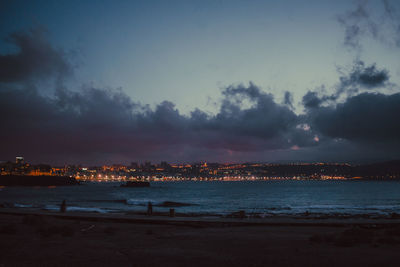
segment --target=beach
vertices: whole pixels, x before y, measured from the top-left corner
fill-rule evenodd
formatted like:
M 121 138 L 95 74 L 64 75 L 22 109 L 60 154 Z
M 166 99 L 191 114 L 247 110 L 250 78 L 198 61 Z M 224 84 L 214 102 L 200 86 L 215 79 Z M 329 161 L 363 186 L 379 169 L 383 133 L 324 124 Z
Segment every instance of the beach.
M 11 209 L 1 208 L 0 213 L 0 266 L 160 266 L 341 266 L 398 266 L 400 255 L 398 251 L 400 244 L 400 219 L 332 219 L 286 218 L 251 219 L 180 217 L 86 213 L 70 212 L 64 213 L 23 209 Z

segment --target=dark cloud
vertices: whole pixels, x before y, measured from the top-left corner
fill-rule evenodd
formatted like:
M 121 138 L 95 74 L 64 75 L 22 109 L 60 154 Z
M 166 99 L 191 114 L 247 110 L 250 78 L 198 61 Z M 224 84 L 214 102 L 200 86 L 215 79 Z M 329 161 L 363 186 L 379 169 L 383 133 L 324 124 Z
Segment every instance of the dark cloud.
M 338 104 L 334 106 L 320 107 L 317 109 L 309 110 L 308 114 L 310 123 L 314 129 L 322 134 L 331 138 L 340 138 L 359 143 L 370 145 L 388 144 L 394 149 L 400 149 L 400 126 L 398 122 L 397 114 L 400 114 L 400 93 L 390 95 L 386 95 L 378 93 L 363 93 L 349 98 L 343 103 Z
M 344 29 L 344 44 L 353 49 L 360 50 L 362 47 L 361 41 L 363 37 L 369 37 L 383 43 L 396 46 L 400 46 L 400 17 L 395 8 L 394 3 L 387 0 L 379 2 L 374 2 L 375 5 L 369 5 L 367 1 L 359 1 L 355 9 L 338 16 L 338 20 Z
M 310 91 L 303 96 L 302 102 L 306 110 L 304 121 L 308 123 L 313 132 L 322 140 L 331 147 L 334 146 L 341 149 L 342 153 L 347 153 L 346 151 L 351 147 L 353 159 L 358 155 L 361 159 L 373 155 L 366 155 L 367 151 L 376 155 L 399 156 L 400 142 L 400 127 L 397 121 L 397 114 L 400 114 L 400 93 L 388 95 L 376 91 L 390 86 L 389 79 L 389 74 L 387 70 L 377 68 L 375 64 L 367 66 L 361 61 L 356 61 L 351 71 L 346 74 L 343 73 L 337 86 L 333 89 L 333 93 L 329 94 L 326 90 Z M 350 157 L 349 153 L 346 157 Z M 353 153 L 357 151 L 360 153 Z
M 376 35 L 377 26 L 374 22 L 370 20 L 370 15 L 366 9 L 366 2 L 360 2 L 355 9 L 337 17 L 340 24 L 344 27 L 345 33 L 344 40 L 344 44 L 349 47 L 357 49 L 361 48 L 360 40 L 361 36 L 365 35 L 365 34 L 370 32 Z
M 386 88 L 389 86 L 389 72 L 385 69 L 378 69 L 375 63 L 367 66 L 362 60 L 356 60 L 351 70 L 347 74 L 339 70 L 341 73 L 338 84 L 333 89 L 333 93 L 329 94 L 320 91 L 325 91 L 325 87 L 323 85 L 318 91 L 310 91 L 305 94 L 302 99 L 302 103 L 306 109 L 319 107 L 322 104 L 336 103 L 337 100 L 344 95 L 347 97 L 355 95 L 361 91 L 366 90 L 374 90 Z
M 25 81 L 33 79 L 47 78 L 51 76 L 59 78 L 71 72 L 70 66 L 66 60 L 65 56 L 61 50 L 57 50 L 47 41 L 45 29 L 36 28 L 31 30 L 28 32 L 19 32 L 13 33 L 6 38 L 5 41 L 13 45 L 18 49 L 18 53 L 12 54 L 0 55 L 0 82 L 14 82 Z
M 302 101 L 302 103 L 306 109 L 316 108 L 320 106 L 323 102 L 323 98 L 322 100 L 321 97 L 318 96 L 317 92 L 309 91 L 303 96 Z
M 387 70 L 377 68 L 375 64 L 367 66 L 361 61 L 356 61 L 350 72 L 346 74 L 342 73 L 339 84 L 334 88 L 334 93 L 330 94 L 322 91 L 309 91 L 303 97 L 302 103 L 306 109 L 306 120 L 315 133 L 317 133 L 321 138 L 325 137 L 335 142 L 346 140 L 358 146 L 359 151 L 365 151 L 367 147 L 371 147 L 383 149 L 388 152 L 398 151 L 400 147 L 400 127 L 397 122 L 397 115 L 400 111 L 400 94 L 398 93 L 387 95 L 376 90 L 389 87 L 389 74 Z
M 62 76 L 69 72 L 69 66 L 62 51 L 56 50 L 44 39 L 31 32 L 27 34 L 20 33 L 24 40 L 19 46 L 21 50 L 17 54 L 1 56 L 0 63 L 13 62 L 13 71 L 2 72 L 0 87 L 0 147 L 0 158 L 7 159 L 19 154 L 31 159 L 53 163 L 68 162 L 98 163 L 149 159 L 153 160 L 188 161 L 207 159 L 223 161 L 232 160 L 243 161 L 250 159 L 261 161 L 265 159 L 274 160 L 275 156 L 302 159 L 302 155 L 312 158 L 327 154 L 322 148 L 337 147 L 331 150 L 338 155 L 345 144 L 351 143 L 353 147 L 357 144 L 382 143 L 398 148 L 400 130 L 394 116 L 400 113 L 400 94 L 389 95 L 366 93 L 355 95 L 347 94 L 348 98 L 338 105 L 339 88 L 363 88 L 368 89 L 387 86 L 388 71 L 378 69 L 375 65 L 366 66 L 360 61 L 347 75 L 343 75 L 334 94 L 324 94 L 320 92 L 308 92 L 302 99 L 307 112 L 301 116 L 293 112 L 292 95 L 286 91 L 282 105 L 276 102 L 273 95 L 262 91 L 256 84 L 229 86 L 222 91 L 222 99 L 215 115 L 196 109 L 188 115 L 181 114 L 172 102 L 164 101 L 153 108 L 135 101 L 126 95 L 122 89 L 109 89 L 84 86 L 75 90 L 67 89 L 59 78 L 52 94 L 43 94 L 35 81 Z M 43 67 L 37 60 L 43 61 Z
M 85 86 L 75 91 L 67 89 L 62 83 L 62 79 L 56 84 L 53 94 L 42 94 L 35 81 L 65 75 L 70 69 L 63 52 L 55 49 L 42 37 L 42 32 L 33 30 L 28 33 L 12 34 L 10 38 L 20 49 L 19 53 L 1 56 L 0 63 L 11 67 L 2 72 L 0 88 L 0 113 L 8 115 L 0 117 L 0 124 L 4 130 L 0 132 L 1 157 L 11 157 L 17 153 L 41 159 L 54 161 L 58 158 L 92 158 L 96 160 L 119 157 L 132 158 L 153 158 L 161 155 L 188 160 L 186 153 L 195 156 L 197 151 L 206 151 L 220 155 L 245 152 L 260 152 L 306 146 L 315 143 L 310 132 L 298 127 L 299 118 L 291 109 L 291 94 L 286 94 L 284 105 L 276 103 L 272 95 L 264 92 L 254 84 L 227 87 L 222 92 L 223 97 L 217 114 L 209 114 L 197 109 L 189 115 L 182 115 L 172 102 L 165 101 L 152 108 L 134 101 L 120 89 L 108 89 Z
M 205 125 L 205 129 L 210 129 L 221 134 L 222 139 L 224 135 L 232 139 L 226 139 L 226 143 L 231 149 L 236 150 L 240 148 L 248 150 L 264 150 L 288 148 L 294 145 L 302 146 L 311 139 L 306 132 L 295 127 L 300 123 L 299 118 L 292 110 L 285 105 L 280 105 L 275 102 L 272 95 L 263 92 L 251 82 L 249 87 L 242 86 L 230 87 L 226 88 L 223 92 L 224 97 L 219 113 L 209 118 L 209 120 Z M 251 100 L 252 106 L 248 108 L 242 108 L 241 105 L 244 99 Z M 244 143 L 245 138 L 252 140 L 249 144 Z
M 384 8 L 385 12 L 384 13 L 384 19 L 386 22 L 388 30 L 394 34 L 392 37 L 392 42 L 398 47 L 400 47 L 400 15 L 397 10 L 394 6 L 394 0 L 393 2 L 388 0 L 383 0 Z
M 263 92 L 253 84 L 249 86 L 229 87 L 223 91 L 224 98 L 219 111 L 216 115 L 211 115 L 199 110 L 193 111 L 190 116 L 181 115 L 172 102 L 162 102 L 153 109 L 134 102 L 120 90 L 107 90 L 88 87 L 76 92 L 60 88 L 54 97 L 43 96 L 34 88 L 0 90 L 0 113 L 13 115 L 0 117 L 0 123 L 6 131 L 0 133 L 3 155 L 12 155 L 18 152 L 25 155 L 37 154 L 41 156 L 76 157 L 90 156 L 98 160 L 117 155 L 132 158 L 154 157 L 172 150 L 176 152 L 190 150 L 193 155 L 196 149 L 202 150 L 231 153 L 235 152 L 262 151 L 291 148 L 293 146 L 307 146 L 314 143 L 312 134 L 298 127 L 299 119 L 288 107 L 275 103 L 272 96 Z M 243 100 L 247 98 L 254 106 L 242 109 L 239 98 Z M 184 155 L 179 155 L 181 159 L 191 160 Z
M 365 62 L 359 60 L 355 62 L 353 69 L 347 77 L 342 76 L 340 79 L 343 87 L 364 87 L 368 89 L 372 89 L 378 87 L 382 87 L 386 85 L 385 83 L 389 80 L 389 74 L 387 70 L 383 69 L 378 69 L 375 63 L 369 66 L 365 66 Z
M 292 109 L 294 109 L 293 102 L 293 94 L 291 92 L 287 91 L 284 93 L 284 97 L 283 104 L 286 105 Z
M 356 60 L 353 65 L 352 70 L 348 73 L 340 73 L 342 74 L 339 79 L 341 81 L 336 85 L 336 89 L 335 93 L 325 99 L 326 100 L 336 101 L 340 97 L 344 94 L 347 96 L 351 96 L 356 94 L 361 91 L 370 90 L 375 90 L 387 88 L 389 85 L 389 72 L 385 69 L 378 69 L 375 63 L 366 66 L 364 62 L 360 60 Z

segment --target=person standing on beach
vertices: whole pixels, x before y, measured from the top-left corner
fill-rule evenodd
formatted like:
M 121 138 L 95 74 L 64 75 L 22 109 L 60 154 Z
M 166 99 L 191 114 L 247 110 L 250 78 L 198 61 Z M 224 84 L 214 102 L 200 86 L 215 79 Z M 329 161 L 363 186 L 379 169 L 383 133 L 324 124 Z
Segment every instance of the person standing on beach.
M 64 213 L 65 211 L 66 213 L 66 202 L 67 201 L 63 200 L 61 205 L 60 208 L 60 212 Z
M 152 203 L 150 202 L 148 202 L 147 215 L 152 215 Z

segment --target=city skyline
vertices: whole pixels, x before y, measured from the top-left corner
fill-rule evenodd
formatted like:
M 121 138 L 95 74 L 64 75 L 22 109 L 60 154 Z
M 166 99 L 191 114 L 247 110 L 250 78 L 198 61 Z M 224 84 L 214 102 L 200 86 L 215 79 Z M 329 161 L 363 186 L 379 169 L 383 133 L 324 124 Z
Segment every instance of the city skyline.
M 293 1 L 278 3 L 266 1 L 194 1 L 150 2 L 122 1 L 116 4 L 106 0 L 94 4 L 89 1 L 79 1 L 54 5 L 53 1 L 5 1 L 1 4 L 0 53 L 0 137 L 0 160 L 7 160 L 19 153 L 35 163 L 100 165 L 119 162 L 125 164 L 132 161 L 209 162 L 368 162 L 400 159 L 400 128 L 396 116 L 400 111 L 400 67 L 398 59 L 400 44 L 400 5 L 394 1 L 373 1 L 349 2 L 311 1 L 305 6 Z M 88 15 L 75 17 L 75 13 Z
M 243 163 L 210 163 L 204 162 L 179 164 L 166 162 L 154 163 L 147 161 L 142 163 L 132 162 L 128 164 L 117 164 L 97 166 L 72 165 L 56 166 L 45 164 L 31 164 L 22 157 L 18 156 L 14 161 L 0 162 L 0 178 L 5 177 L 5 184 L 19 184 L 14 179 L 27 179 L 26 182 L 34 183 L 46 180 L 51 183 L 51 179 L 68 179 L 65 181 L 100 182 L 126 182 L 130 181 L 139 182 L 206 181 L 271 181 L 302 180 L 307 181 L 346 180 L 353 181 L 357 180 L 396 181 L 400 178 L 399 160 L 359 165 L 353 165 L 346 163 L 326 163 L 322 162 L 306 163 Z

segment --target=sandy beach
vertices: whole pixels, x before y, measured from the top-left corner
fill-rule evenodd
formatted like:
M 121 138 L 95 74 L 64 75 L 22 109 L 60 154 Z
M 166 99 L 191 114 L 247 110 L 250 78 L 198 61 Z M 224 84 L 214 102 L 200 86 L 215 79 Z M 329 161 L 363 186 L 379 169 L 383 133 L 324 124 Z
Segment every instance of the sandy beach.
M 160 266 L 398 266 L 400 255 L 398 251 L 400 244 L 400 220 L 377 219 L 373 220 L 361 219 L 324 220 L 283 218 L 259 219 L 234 219 L 212 218 L 149 216 L 137 215 L 81 213 L 61 213 L 14 209 L 0 209 L 0 266 Z

